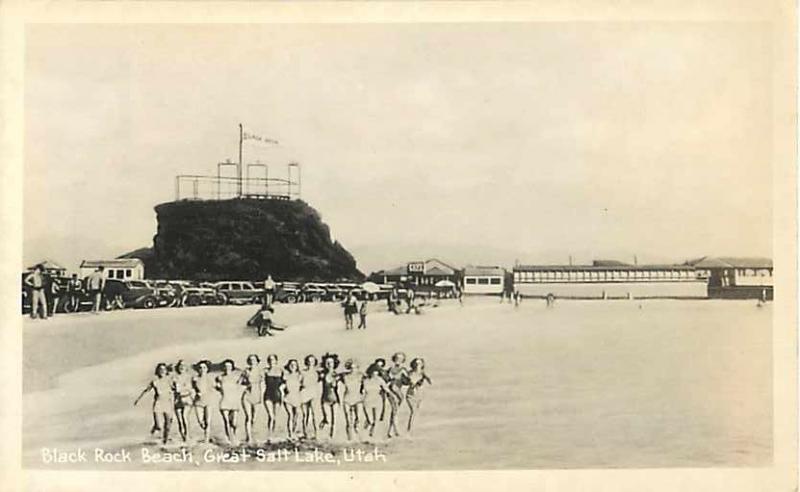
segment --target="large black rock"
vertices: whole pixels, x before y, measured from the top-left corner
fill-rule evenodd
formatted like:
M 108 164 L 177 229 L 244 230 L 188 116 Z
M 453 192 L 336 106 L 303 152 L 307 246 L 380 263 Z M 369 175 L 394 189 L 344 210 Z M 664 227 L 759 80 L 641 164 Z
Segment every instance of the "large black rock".
M 145 263 L 145 270 L 147 278 L 160 278 L 202 280 L 263 280 L 268 273 L 279 280 L 331 281 L 343 279 L 361 280 L 365 277 L 357 268 L 353 256 L 340 244 L 331 240 L 329 228 L 322 221 L 319 213 L 303 201 L 291 200 L 232 199 L 220 201 L 179 201 L 160 204 L 155 207 L 159 228 L 153 242 L 153 248 L 137 250 L 122 256 L 141 258 Z

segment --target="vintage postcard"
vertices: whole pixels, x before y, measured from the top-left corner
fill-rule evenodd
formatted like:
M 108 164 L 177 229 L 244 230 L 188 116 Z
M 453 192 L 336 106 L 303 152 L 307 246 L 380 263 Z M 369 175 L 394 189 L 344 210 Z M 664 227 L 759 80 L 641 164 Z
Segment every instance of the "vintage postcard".
M 333 489 L 763 490 L 788 491 L 797 488 L 796 163 L 796 11 L 790 2 L 682 3 L 646 10 L 613 2 L 537 5 L 525 3 L 122 3 L 9 4 L 0 8 L 3 25 L 3 281 L 4 490 L 122 490 L 242 487 Z

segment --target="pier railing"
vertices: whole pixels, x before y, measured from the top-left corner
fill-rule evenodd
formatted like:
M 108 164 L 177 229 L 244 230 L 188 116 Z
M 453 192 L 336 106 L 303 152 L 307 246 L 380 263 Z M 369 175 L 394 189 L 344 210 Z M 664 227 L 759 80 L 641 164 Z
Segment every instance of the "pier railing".
M 248 177 L 243 178 L 194 175 L 180 175 L 175 177 L 175 200 L 223 200 L 235 198 L 275 199 L 290 200 L 300 198 L 299 183 L 288 179 L 276 178 Z

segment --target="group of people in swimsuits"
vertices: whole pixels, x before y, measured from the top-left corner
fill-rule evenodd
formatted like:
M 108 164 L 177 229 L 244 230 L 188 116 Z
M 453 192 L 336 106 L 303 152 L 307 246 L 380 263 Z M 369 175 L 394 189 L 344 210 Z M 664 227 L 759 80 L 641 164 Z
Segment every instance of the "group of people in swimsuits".
M 193 408 L 203 435 L 203 442 L 209 442 L 212 406 L 218 406 L 228 443 L 236 445 L 237 413 L 244 412 L 245 443 L 253 444 L 253 426 L 261 405 L 265 408 L 268 434 L 274 437 L 279 408 L 284 407 L 288 438 L 292 440 L 299 437 L 316 438 L 318 430 L 328 429 L 329 437 L 334 438 L 336 406 L 342 407 L 348 441 L 359 432 L 359 414 L 365 417 L 364 427 L 372 438 L 378 420 L 383 421 L 388 407 L 389 411 L 387 437 L 398 436 L 397 425 L 398 412 L 404 400 L 410 411 L 407 427 L 409 433 L 422 401 L 423 386 L 432 382 L 425 372 L 424 359 L 414 358 L 406 368 L 406 354 L 399 352 L 391 356 L 391 364 L 387 367 L 385 359 L 378 358 L 362 372 L 354 359 L 347 359 L 341 369 L 338 354 L 325 353 L 319 360 L 313 354 L 304 357 L 302 369 L 297 359 L 290 359 L 281 366 L 277 355 L 271 353 L 263 366 L 259 355 L 251 354 L 246 358 L 246 367 L 238 369 L 232 359 L 222 361 L 221 373 L 215 377 L 210 374 L 211 362 L 203 360 L 193 364 L 196 375 L 190 376 L 182 359 L 170 366 L 163 362 L 156 365 L 155 376 L 134 400 L 134 407 L 146 393 L 153 391 L 153 424 L 151 434 L 161 433 L 162 443 L 168 443 L 173 416 L 177 422 L 179 434 L 184 442 L 189 438 L 186 411 Z M 317 408 L 321 409 L 321 420 L 317 426 Z

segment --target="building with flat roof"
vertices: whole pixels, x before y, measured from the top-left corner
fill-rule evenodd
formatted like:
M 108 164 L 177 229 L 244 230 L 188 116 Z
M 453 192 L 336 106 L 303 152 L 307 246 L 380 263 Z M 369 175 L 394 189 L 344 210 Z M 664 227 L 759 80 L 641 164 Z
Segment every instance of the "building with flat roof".
M 772 300 L 774 284 L 773 277 L 773 263 L 771 259 L 759 257 L 703 257 L 686 263 L 706 275 L 708 279 L 708 296 L 715 298 L 762 298 L 766 300 Z
M 80 263 L 80 277 L 84 278 L 93 273 L 100 266 L 104 267 L 104 276 L 107 278 L 125 280 L 140 280 L 144 279 L 144 265 L 143 261 L 137 258 L 121 258 L 110 260 L 85 260 Z
M 505 289 L 505 282 L 506 270 L 498 266 L 466 266 L 463 271 L 463 283 L 462 287 L 465 294 L 501 294 Z

